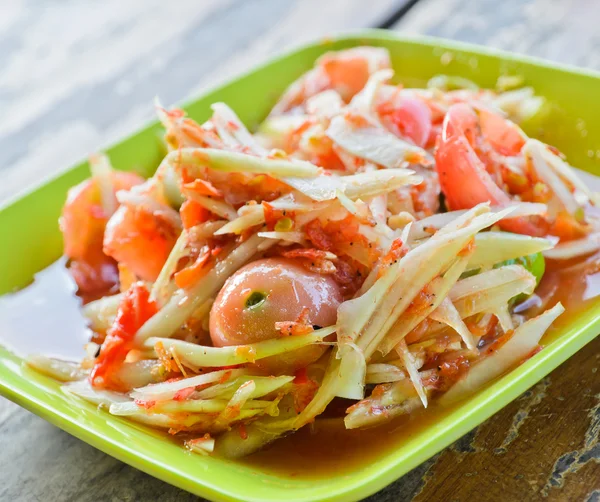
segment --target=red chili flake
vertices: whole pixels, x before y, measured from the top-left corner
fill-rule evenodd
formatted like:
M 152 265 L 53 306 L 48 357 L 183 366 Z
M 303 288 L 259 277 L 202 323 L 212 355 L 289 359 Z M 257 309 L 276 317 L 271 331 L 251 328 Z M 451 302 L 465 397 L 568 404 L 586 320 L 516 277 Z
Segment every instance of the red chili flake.
M 182 132 L 183 133 L 190 138 L 200 146 L 208 146 L 205 140 L 209 137 L 215 142 L 222 143 L 222 142 L 215 132 L 210 130 L 204 129 L 191 119 L 184 119 L 182 124 L 179 126 Z
M 178 287 L 182 289 L 187 289 L 196 284 L 201 277 L 205 274 L 205 266 L 211 256 L 211 251 L 207 246 L 198 256 L 194 263 L 178 272 L 174 276 L 174 280 Z
M 427 286 L 417 294 L 413 299 L 407 308 L 406 312 L 414 313 L 423 312 L 430 308 L 432 304 L 434 299 L 434 295 L 428 291 Z
M 215 197 L 223 197 L 223 193 L 212 185 L 210 182 L 199 178 L 197 178 L 192 181 L 184 184 L 183 188 L 200 195 Z
M 304 374 L 300 373 L 300 378 L 296 377 L 293 384 L 295 384 L 293 394 L 295 410 L 299 413 L 311 402 L 319 387 L 319 384 L 315 381 L 309 378 L 306 374 L 306 369 L 304 369 Z M 298 375 L 299 371 L 295 374 Z
M 211 249 L 210 253 L 212 257 L 216 257 L 217 256 L 222 252 L 224 248 L 222 246 L 218 246 Z
M 181 182 L 183 185 L 194 182 L 195 177 L 190 174 L 189 171 L 189 166 L 188 166 L 183 165 L 180 169 Z
M 178 401 L 183 401 L 190 397 L 195 391 L 195 387 L 189 387 L 180 390 L 176 392 L 173 398 L 173 400 Z
M 310 248 L 297 248 L 297 249 L 282 251 L 281 255 L 288 258 L 305 258 L 313 260 L 322 260 L 327 259 L 327 252 L 318 249 Z
M 309 380 L 306 368 L 302 368 L 298 370 L 297 369 L 293 383 L 296 384 L 301 385 L 307 383 Z
M 358 402 L 353 405 L 350 406 L 346 409 L 346 413 L 349 414 L 353 412 L 355 410 L 360 406 L 363 405 L 359 402 Z
M 368 274 L 368 269 L 363 265 L 348 257 L 341 257 L 336 262 L 336 270 L 332 275 L 333 279 L 340 285 L 345 296 L 353 296 L 356 291 L 361 287 Z
M 464 356 L 462 355 L 451 361 L 448 361 L 441 363 L 439 372 L 441 377 L 446 381 L 454 383 L 457 380 L 468 371 L 469 367 L 469 360 Z
M 292 152 L 297 150 L 303 133 L 314 124 L 312 120 L 307 120 L 295 129 L 290 132 L 285 139 L 283 146 L 284 151 L 288 152 Z
M 445 391 L 464 376 L 468 372 L 470 365 L 469 359 L 463 354 L 454 351 L 440 354 L 429 360 L 423 368 L 427 370 L 433 369 L 437 369 L 434 374 L 428 377 L 427 382 L 424 381 L 423 383 L 438 390 Z
M 168 117 L 172 119 L 176 119 L 181 118 L 185 116 L 185 112 L 181 109 L 175 108 L 176 109 L 166 110 L 165 108 L 159 107 L 159 110 L 162 110 Z
M 222 384 L 223 383 L 227 382 L 231 377 L 232 373 L 231 371 L 227 371 L 220 378 L 218 383 Z
M 246 241 L 252 236 L 255 234 L 255 230 L 252 228 L 248 228 L 244 230 L 240 233 L 239 239 L 239 243 L 242 243 Z
M 427 388 L 432 388 L 439 389 L 441 385 L 441 380 L 439 375 L 435 373 L 428 373 L 426 377 L 422 378 L 422 384 Z
M 494 330 L 498 324 L 498 320 L 496 316 L 490 316 L 488 322 L 484 326 L 480 326 L 480 324 L 473 320 L 469 320 L 465 321 L 466 326 L 473 335 L 478 338 L 484 338 Z
M 345 114 L 345 118 L 348 123 L 355 128 L 361 128 L 368 127 L 371 125 L 367 119 L 363 116 L 352 112 L 348 112 Z
M 248 435 L 246 427 L 244 423 L 241 423 L 239 426 L 239 434 L 241 439 L 244 440 L 248 439 Z
M 400 238 L 396 238 L 393 242 L 391 247 L 387 254 L 382 258 L 382 264 L 385 268 L 403 257 L 407 253 L 407 249 L 403 246 L 403 242 Z
M 432 161 L 422 155 L 421 153 L 417 152 L 410 152 L 405 155 L 405 160 L 410 163 L 418 163 L 424 166 L 430 166 L 432 163 Z
M 310 221 L 304 228 L 308 238 L 316 248 L 328 251 L 335 251 L 336 244 L 360 243 L 368 248 L 368 240 L 359 231 L 359 225 L 356 217 L 352 215 L 348 215 L 347 217 L 341 220 L 333 221 L 329 221 L 324 225 L 317 219 Z
M 283 210 L 276 209 L 269 203 L 263 200 L 262 205 L 264 209 L 265 222 L 268 228 L 271 232 L 274 229 L 277 222 L 278 221 L 285 216 Z
M 296 336 L 311 333 L 314 329 L 311 324 L 306 324 L 290 321 L 285 321 L 281 322 L 275 322 L 275 329 L 279 332 L 281 336 Z
M 333 249 L 333 243 L 329 235 L 328 235 L 320 221 L 321 220 L 316 219 L 311 221 L 304 226 L 304 230 L 306 234 L 308 239 L 319 249 L 327 251 Z
M 132 347 L 133 339 L 139 328 L 159 310 L 157 304 L 149 300 L 149 292 L 143 282 L 135 282 L 125 293 L 120 302 L 116 317 L 108 332 L 90 376 L 91 386 L 120 391 L 126 390 L 116 375 L 115 371 L 124 361 L 127 354 Z
M 177 373 L 181 373 L 180 369 L 173 357 L 171 353 L 166 350 L 162 341 L 155 342 L 154 348 L 159 360 L 164 368 L 169 372 Z M 180 378 L 174 378 L 176 379 L 171 379 L 171 381 L 176 381 Z
M 360 246 L 367 251 L 369 259 L 374 262 L 379 258 L 379 250 L 369 247 L 369 243 L 364 235 L 360 234 L 358 222 L 354 216 L 350 215 L 342 220 L 328 222 L 324 224 L 318 219 L 312 220 L 302 227 L 306 235 L 316 250 L 331 251 L 339 257 L 335 262 L 335 271 L 328 268 L 321 270 L 310 268 L 318 273 L 329 273 L 342 286 L 345 294 L 351 295 L 359 289 L 368 273 L 368 268 L 344 254 L 347 245 Z
M 376 386 L 373 390 L 371 394 L 371 397 L 376 398 L 383 396 L 386 390 L 386 386 L 381 384 Z
M 180 209 L 180 214 L 183 226 L 185 229 L 189 229 L 195 226 L 210 220 L 210 211 L 203 206 L 196 202 L 188 199 L 184 201 Z
M 309 319 L 310 311 L 308 307 L 303 307 L 300 313 L 295 321 L 276 322 L 275 325 L 276 330 L 278 330 L 282 336 L 292 336 L 308 334 L 314 330 L 313 325 L 311 324 Z
M 319 154 L 310 159 L 312 163 L 320 167 L 327 169 L 339 171 L 346 171 L 346 167 L 338 155 L 334 150 L 330 150 Z
M 137 405 L 146 409 L 149 409 L 155 406 L 156 402 L 157 401 L 151 400 L 153 401 L 145 401 L 136 399 L 134 402 Z

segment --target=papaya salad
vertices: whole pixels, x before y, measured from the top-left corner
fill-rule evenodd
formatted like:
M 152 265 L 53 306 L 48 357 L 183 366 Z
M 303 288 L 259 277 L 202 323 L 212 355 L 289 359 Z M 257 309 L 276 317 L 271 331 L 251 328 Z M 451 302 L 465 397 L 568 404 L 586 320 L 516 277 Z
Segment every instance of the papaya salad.
M 181 110 L 155 106 L 165 130 L 166 156 L 150 179 L 112 169 L 106 155 L 91 156 L 91 178 L 70 190 L 60 220 L 68 266 L 85 304 L 82 309 L 94 335 L 78 365 L 36 355 L 28 364 L 64 382 L 64 391 L 106 408 L 110 413 L 178 435 L 192 452 L 238 459 L 337 410 L 347 429 L 374 427 L 433 405 L 453 404 L 541 351 L 540 338 L 564 309 L 560 302 L 535 294 L 547 261 L 570 262 L 600 249 L 600 222 L 594 208 L 599 201 L 556 148 L 528 136 L 517 125 L 541 110 L 545 101 L 515 78 L 501 77 L 497 89 L 483 89 L 459 77 L 435 76 L 424 89 L 394 85 L 389 53 L 383 48 L 358 47 L 322 55 L 309 71 L 288 87 L 263 123 L 252 134 L 226 103 L 214 103 L 211 118 L 199 125 Z

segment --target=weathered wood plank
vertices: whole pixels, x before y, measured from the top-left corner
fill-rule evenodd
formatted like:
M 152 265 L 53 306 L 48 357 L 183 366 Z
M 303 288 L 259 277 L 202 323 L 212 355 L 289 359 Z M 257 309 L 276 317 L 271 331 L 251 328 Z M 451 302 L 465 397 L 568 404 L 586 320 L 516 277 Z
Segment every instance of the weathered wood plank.
M 51 3 L 21 0 L 4 9 L 0 25 L 0 108 L 0 167 L 3 179 L 0 189 L 0 201 L 47 174 L 69 166 L 88 154 L 136 129 L 153 116 L 152 101 L 157 94 L 165 104 L 169 105 L 221 80 L 244 70 L 293 44 L 342 30 L 381 24 L 406 0 L 371 0 L 367 10 L 361 0 L 304 1 L 252 0 L 227 0 L 208 2 L 181 0 L 174 3 L 157 0 L 124 2 L 118 0 Z
M 368 10 L 360 0 L 324 2 L 224 1 L 217 3 L 182 1 L 168 8 L 165 2 L 127 3 L 110 0 L 103 3 L 70 2 L 47 7 L 42 15 L 33 11 L 33 2 L 15 2 L 4 8 L 0 23 L 0 107 L 4 112 L 0 124 L 0 165 L 5 167 L 0 200 L 21 184 L 64 166 L 139 125 L 151 115 L 151 99 L 158 93 L 168 104 L 253 64 L 289 44 L 334 31 L 378 23 L 388 12 L 390 1 L 371 0 Z M 374 502 L 420 500 L 475 500 L 486 494 L 486 500 L 541 500 L 544 493 L 551 500 L 593 500 L 600 488 L 598 464 L 589 459 L 598 448 L 598 364 L 599 340 L 552 373 L 547 379 L 469 435 L 370 499 Z M 114 460 L 7 401 L 0 399 L 0 459 L 10 459 L 10 469 L 0 469 L 0 500 L 177 500 L 196 500 L 192 496 Z M 584 9 L 596 8 L 592 1 L 557 2 L 523 1 L 421 0 L 397 26 L 405 32 L 418 32 L 481 43 L 582 65 L 600 67 L 598 40 L 590 28 L 595 18 Z M 31 68 L 41 68 L 40 77 L 34 77 Z M 518 470 L 523 466 L 532 468 L 527 475 Z M 569 395 L 581 396 L 575 405 Z M 532 32 L 539 22 L 545 29 Z M 69 12 L 68 24 L 62 19 Z
M 545 0 L 506 0 L 501 2 L 494 0 L 421 0 L 392 28 L 406 34 L 424 34 L 480 44 L 589 68 L 600 69 L 600 35 L 597 28 L 597 21 L 600 15 L 600 4 L 594 0 L 549 1 Z
M 64 432 L 38 417 L 4 399 L 0 399 L 0 459 L 2 466 L 0 473 L 0 501 L 28 502 L 36 500 L 67 502 L 131 501 L 159 500 L 163 502 L 199 500 L 194 496 L 126 465 Z
M 595 501 L 600 488 L 600 464 L 598 460 L 600 432 L 600 380 L 597 375 L 600 368 L 600 337 L 524 394 L 480 426 L 428 461 L 369 499 L 369 502 L 395 501 L 402 502 L 421 502 L 442 501 L 465 502 L 482 499 L 488 502 L 525 501 Z
M 600 363 L 600 337 L 593 342 L 523 395 L 483 424 L 476 430 L 442 452 L 429 467 L 413 500 L 417 502 L 440 500 L 471 501 L 485 494 L 485 500 L 491 502 L 511 500 L 585 501 L 592 500 L 594 491 L 600 489 L 600 381 L 598 374 Z

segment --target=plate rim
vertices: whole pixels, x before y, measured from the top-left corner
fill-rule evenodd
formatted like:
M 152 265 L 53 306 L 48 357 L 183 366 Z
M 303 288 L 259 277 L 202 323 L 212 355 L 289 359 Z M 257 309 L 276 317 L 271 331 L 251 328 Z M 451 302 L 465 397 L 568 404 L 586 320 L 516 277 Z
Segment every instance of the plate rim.
M 453 442 L 497 412 L 595 338 L 600 327 L 600 316 L 588 312 L 585 324 L 562 336 L 526 362 L 505 375 L 474 397 L 471 405 L 458 425 L 444 425 L 444 420 L 432 426 L 433 432 L 422 447 L 405 458 L 393 453 L 382 456 L 385 465 L 378 472 L 353 473 L 344 486 L 331 493 L 323 483 L 321 493 L 315 492 L 307 498 L 290 498 L 289 500 L 328 501 L 356 500 L 371 495 L 395 480 Z M 24 393 L 4 376 L 4 371 L 11 371 L 4 363 L 6 349 L 0 347 L 0 393 L 12 401 L 96 448 L 150 475 L 198 495 L 215 500 L 259 500 L 241 493 L 252 488 L 246 485 L 238 491 L 229 489 L 222 483 L 214 483 L 202 478 L 192 479 L 176 467 L 144 455 L 101 431 L 89 430 L 80 422 L 67 416 L 52 404 L 44 403 L 30 393 Z M 600 80 L 600 72 L 469 43 L 458 42 L 435 37 L 406 35 L 377 29 L 345 32 L 326 39 L 331 42 L 372 43 L 381 40 L 419 44 L 450 50 L 473 52 L 519 63 L 524 63 Z M 264 70 L 304 50 L 323 44 L 322 38 L 294 47 L 235 76 L 218 82 L 179 104 L 184 108 L 235 83 L 242 78 Z M 0 205 L 0 211 L 4 211 L 15 203 L 75 169 L 81 163 L 77 163 L 43 178 L 38 182 L 20 191 Z M 153 120 L 105 146 L 102 150 L 108 150 L 157 125 L 158 121 Z M 277 494 L 286 493 L 280 488 L 273 488 L 273 501 Z M 402 469 L 396 469 L 402 463 Z

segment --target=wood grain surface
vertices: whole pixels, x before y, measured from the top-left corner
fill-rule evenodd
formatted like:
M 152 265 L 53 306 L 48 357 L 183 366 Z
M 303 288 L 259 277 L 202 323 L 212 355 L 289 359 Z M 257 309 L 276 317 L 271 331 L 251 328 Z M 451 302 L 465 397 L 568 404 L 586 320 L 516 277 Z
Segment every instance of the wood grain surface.
M 0 151 L 0 202 L 22 187 L 72 163 L 142 124 L 152 113 L 151 101 L 156 94 L 167 104 L 181 100 L 296 43 L 347 29 L 388 25 L 409 2 L 389 0 L 309 0 L 133 1 L 19 1 L 2 3 L 0 14 Z M 600 378 L 600 339 L 595 340 L 527 393 L 462 439 L 371 498 L 368 502 L 449 501 L 600 501 Z M 0 500 L 20 501 L 183 501 L 199 499 L 111 458 L 0 397 Z M 595 0 L 550 1 L 540 0 L 419 0 L 393 27 L 405 33 L 422 33 L 473 42 L 600 69 L 600 35 L 597 29 L 600 6 Z
M 392 28 L 407 34 L 429 35 L 469 42 L 589 68 L 600 69 L 600 32 L 597 27 L 600 16 L 600 2 L 594 0 L 421 0 Z
M 483 500 L 488 501 L 597 501 L 600 493 L 600 381 L 598 372 L 600 368 L 600 337 L 591 343 L 535 386 L 476 429 L 419 468 L 422 478 L 411 497 L 388 500 L 410 500 L 414 502 Z M 390 485 L 389 490 L 400 494 L 399 485 Z
M 158 95 L 165 105 L 173 104 L 246 69 L 295 44 L 339 31 L 382 24 L 404 4 L 403 0 L 370 0 L 366 9 L 363 0 L 295 0 L 215 0 L 211 1 L 113 0 L 69 0 L 61 2 L 30 0 L 2 2 L 0 13 L 0 164 L 2 175 L 0 201 L 47 175 L 68 167 L 90 153 L 136 129 L 153 117 L 153 98 Z

